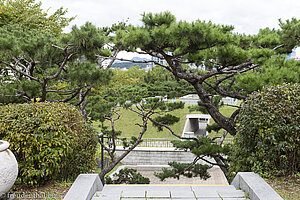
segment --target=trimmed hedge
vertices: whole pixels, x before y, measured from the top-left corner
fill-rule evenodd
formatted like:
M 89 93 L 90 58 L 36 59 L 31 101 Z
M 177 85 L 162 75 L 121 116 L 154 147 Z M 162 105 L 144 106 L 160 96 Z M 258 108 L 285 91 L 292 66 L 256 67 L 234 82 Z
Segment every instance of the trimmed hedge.
M 278 175 L 291 174 L 299 172 L 300 158 L 300 85 L 296 84 L 292 85 L 288 84 L 266 88 L 261 91 L 253 94 L 246 100 L 240 112 L 239 121 L 239 126 L 236 128 L 238 133 L 235 139 L 234 149 L 234 153 L 231 164 L 234 171 L 253 171 L 259 173 L 264 176 L 273 176 Z
M 18 182 L 30 185 L 40 185 L 52 180 L 65 180 L 75 178 L 79 173 L 88 172 L 95 166 L 95 161 L 94 157 L 96 150 L 97 138 L 95 133 L 91 126 L 87 125 L 79 111 L 72 105 L 64 103 L 49 103 L 14 104 L 5 105 L 0 107 L 0 136 L 1 140 L 7 140 L 10 144 L 10 148 L 15 155 L 19 165 L 19 169 Z

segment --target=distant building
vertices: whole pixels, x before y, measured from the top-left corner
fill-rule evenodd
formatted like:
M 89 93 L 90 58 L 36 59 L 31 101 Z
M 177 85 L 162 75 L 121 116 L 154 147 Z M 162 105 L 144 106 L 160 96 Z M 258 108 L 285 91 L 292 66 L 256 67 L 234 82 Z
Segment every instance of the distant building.
M 294 49 L 293 50 L 290 54 L 287 55 L 287 60 L 293 59 L 298 60 L 300 60 L 300 47 L 298 47 Z
M 208 134 L 208 132 L 206 130 L 206 128 L 209 123 L 211 117 L 210 115 L 200 114 L 187 114 L 186 116 L 186 120 L 182 135 L 182 137 L 190 138 L 200 136 L 207 136 Z
M 184 103 L 186 104 L 197 105 L 200 100 L 198 95 L 196 94 L 190 94 L 179 98 L 179 101 Z M 224 105 L 229 105 L 233 106 L 237 105 L 238 101 L 239 100 L 229 97 L 224 97 L 220 100 L 222 101 Z
M 179 98 L 179 101 L 184 103 L 186 104 L 190 104 L 197 105 L 199 100 L 200 100 L 198 95 L 196 94 L 190 94 Z
M 224 105 L 229 105 L 233 106 L 237 105 L 238 101 L 238 99 L 233 98 L 229 97 L 226 97 L 222 98 L 221 102 L 222 101 Z
M 99 66 L 102 67 L 104 68 L 102 69 L 106 69 L 111 62 L 113 60 L 109 59 L 100 59 L 99 62 Z
M 156 57 L 153 57 L 152 55 L 151 60 L 154 61 L 154 62 L 152 62 L 150 66 L 153 67 L 154 67 L 158 64 L 155 64 L 158 63 L 162 65 L 167 65 L 167 64 L 166 60 Z M 154 63 L 155 61 L 156 63 Z
M 150 64 L 149 63 L 145 69 L 144 67 L 145 71 L 146 72 L 153 70 L 152 69 L 152 65 Z

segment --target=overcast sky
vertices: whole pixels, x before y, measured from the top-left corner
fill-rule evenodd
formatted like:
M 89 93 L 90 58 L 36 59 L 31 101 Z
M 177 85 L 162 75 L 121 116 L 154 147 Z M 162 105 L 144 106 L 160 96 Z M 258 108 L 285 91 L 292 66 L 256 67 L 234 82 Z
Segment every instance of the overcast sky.
M 98 26 L 107 26 L 120 21 L 126 21 L 128 17 L 130 24 L 141 25 L 141 14 L 151 12 L 155 13 L 165 11 L 169 11 L 176 16 L 177 20 L 185 20 L 190 22 L 198 19 L 203 20 L 210 20 L 214 23 L 221 24 L 234 25 L 236 32 L 254 34 L 261 28 L 267 27 L 278 28 L 278 18 L 287 19 L 294 17 L 300 18 L 300 0 L 41 0 L 43 4 L 43 8 L 51 8 L 50 11 L 51 12 L 60 7 L 68 8 L 68 16 L 77 16 L 71 25 L 83 25 L 87 20 Z M 69 27 L 66 31 L 70 30 Z
M 98 27 L 109 26 L 120 21 L 126 21 L 128 18 L 128 23 L 135 25 L 141 25 L 141 14 L 151 12 L 156 13 L 165 11 L 169 11 L 176 16 L 177 20 L 193 21 L 198 19 L 207 21 L 210 20 L 214 23 L 230 25 L 234 25 L 236 32 L 250 34 L 254 34 L 258 32 L 260 28 L 268 27 L 273 28 L 279 28 L 278 23 L 279 18 L 286 20 L 294 17 L 300 19 L 300 0 L 41 0 L 43 9 L 50 8 L 49 13 L 53 12 L 60 7 L 68 8 L 68 16 L 76 16 L 76 18 L 64 32 L 69 32 L 72 25 L 76 24 L 80 26 L 89 21 Z

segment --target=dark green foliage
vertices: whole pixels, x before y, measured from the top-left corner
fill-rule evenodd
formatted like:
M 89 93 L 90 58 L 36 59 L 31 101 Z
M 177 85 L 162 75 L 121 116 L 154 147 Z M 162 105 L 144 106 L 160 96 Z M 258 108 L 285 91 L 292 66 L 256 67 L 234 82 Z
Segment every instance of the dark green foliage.
M 89 172 L 95 165 L 94 155 L 96 150 L 97 138 L 95 133 L 92 127 L 86 124 L 80 112 L 71 105 L 63 103 L 32 103 L 30 104 L 11 104 L 0 107 L 0 139 L 6 140 L 11 144 L 10 148 L 14 153 L 19 164 L 19 170 L 18 181 L 25 184 L 32 185 L 40 185 L 53 180 L 64 180 L 74 178 L 80 173 Z
M 63 52 L 51 47 L 51 43 L 58 43 L 58 40 L 52 32 L 48 30 L 29 29 L 18 24 L 11 24 L 0 27 L 0 43 L 1 47 L 0 51 L 1 59 L 8 62 L 14 62 L 13 56 L 16 59 L 20 57 L 24 57 L 24 60 L 20 60 L 22 64 L 26 64 L 25 60 L 29 58 L 33 60 L 38 60 L 42 63 L 35 63 L 37 64 L 35 73 L 41 73 L 45 71 L 47 67 L 53 67 L 59 59 L 63 56 Z M 45 60 L 50 58 L 52 59 L 45 63 Z M 47 63 L 48 65 L 46 66 L 42 66 Z
M 264 87 L 270 86 L 278 84 L 280 85 L 284 83 L 300 83 L 300 62 L 293 60 L 284 60 L 285 56 L 274 56 L 268 60 L 259 70 L 254 71 L 250 71 L 242 75 L 238 75 L 235 87 L 237 89 L 242 88 L 244 94 L 249 94 L 255 91 L 262 90 L 263 86 Z
M 154 120 L 160 123 L 167 125 L 171 125 L 176 123 L 181 119 L 177 117 L 170 114 L 165 114 L 167 115 L 159 116 L 155 117 Z M 154 124 L 152 125 L 157 127 L 159 131 L 162 131 L 163 127 L 155 123 L 152 123 Z
M 170 167 L 173 169 L 163 168 L 161 173 L 155 173 L 154 175 L 159 178 L 160 178 L 161 181 L 165 180 L 166 178 L 170 178 L 170 177 L 179 179 L 181 174 L 182 175 L 188 177 L 188 178 L 195 177 L 199 176 L 200 178 L 205 180 L 209 178 L 210 178 L 210 176 L 207 170 L 211 168 L 211 167 L 207 165 L 197 164 L 192 165 L 188 163 L 181 163 L 173 162 L 169 162 Z
M 106 184 L 148 184 L 150 183 L 150 179 L 141 175 L 142 174 L 138 173 L 136 169 L 126 168 L 125 169 L 121 169 L 118 174 L 114 174 L 113 180 L 109 177 L 106 178 Z
M 163 171 L 160 173 L 155 173 L 155 175 L 162 180 L 170 177 L 179 179 L 181 175 L 188 177 L 195 177 L 199 176 L 200 178 L 205 179 L 209 178 L 210 176 L 207 170 L 211 168 L 211 165 L 201 164 L 196 162 L 200 160 L 206 161 L 205 156 L 212 157 L 220 155 L 228 155 L 231 149 L 229 145 L 220 146 L 215 143 L 212 139 L 205 137 L 198 137 L 200 145 L 194 140 L 172 141 L 172 144 L 178 149 L 187 151 L 191 151 L 196 157 L 194 163 L 182 163 L 172 162 L 168 163 L 172 169 L 163 168 Z M 222 161 L 226 164 L 227 160 L 225 159 Z
M 194 140 L 174 141 L 172 141 L 172 143 L 176 148 L 188 151 L 190 151 L 197 156 L 206 156 L 213 157 L 213 155 L 222 154 L 227 155 L 230 149 L 230 147 L 229 145 L 225 145 L 221 146 L 216 144 L 211 138 L 205 137 L 198 137 L 199 143 L 200 141 L 200 146 L 198 146 L 198 143 Z
M 300 38 L 300 20 L 295 18 L 291 18 L 293 19 L 285 20 L 287 21 L 279 20 L 280 24 L 279 24 L 283 31 L 282 35 L 280 36 L 285 40 L 286 44 L 285 49 L 293 48 L 295 43 L 298 44 L 299 44 Z
M 78 53 L 86 59 L 92 61 L 94 61 L 96 64 L 98 59 L 95 56 L 95 54 L 100 55 L 110 56 L 110 52 L 105 50 L 102 48 L 107 41 L 107 39 L 105 36 L 105 31 L 99 28 L 97 28 L 93 25 L 88 22 L 84 25 L 78 28 L 76 25 L 72 27 L 72 31 L 68 42 L 76 46 L 77 48 Z
M 49 30 L 29 29 L 18 24 L 11 24 L 0 27 L 0 103 L 10 103 L 29 102 L 35 98 L 39 98 L 41 102 L 50 101 L 68 102 L 78 106 L 86 120 L 88 113 L 93 109 L 90 107 L 86 110 L 89 102 L 87 98 L 89 94 L 97 88 L 108 83 L 113 73 L 111 70 L 104 70 L 98 66 L 98 60 L 94 54 L 103 55 L 105 50 L 102 48 L 107 41 L 104 30 L 97 28 L 89 23 L 87 23 L 79 28 L 74 26 L 71 33 L 59 38 Z M 99 111 L 99 105 L 94 111 Z M 96 113 L 93 115 L 100 115 Z
M 69 80 L 72 80 L 70 84 L 71 86 L 76 87 L 80 86 L 82 87 L 87 85 L 92 86 L 99 86 L 108 82 L 113 74 L 114 73 L 110 70 L 102 70 L 98 68 L 96 63 L 92 63 L 88 61 L 84 61 L 86 62 L 80 62 L 70 63 L 67 68 L 67 73 L 62 73 L 63 77 Z
M 284 85 L 265 88 L 261 92 L 256 92 L 249 97 L 244 104 L 241 110 L 239 120 L 238 133 L 235 139 L 235 150 L 232 157 L 232 171 L 252 171 L 257 172 L 263 175 L 281 175 L 299 172 L 300 154 L 300 84 L 282 84 Z
M 220 132 L 218 131 L 222 128 L 216 123 L 214 123 L 211 125 L 208 124 L 206 128 L 206 130 L 210 133 L 213 131 L 218 132 Z
M 199 100 L 198 105 L 196 105 L 188 106 L 189 112 L 198 111 L 204 114 L 209 114 L 207 110 L 204 106 L 201 106 L 201 100 L 200 102 Z M 222 100 L 222 96 L 218 95 L 214 95 L 211 99 L 213 104 L 219 109 L 219 108 L 223 106 L 223 102 L 220 100 Z

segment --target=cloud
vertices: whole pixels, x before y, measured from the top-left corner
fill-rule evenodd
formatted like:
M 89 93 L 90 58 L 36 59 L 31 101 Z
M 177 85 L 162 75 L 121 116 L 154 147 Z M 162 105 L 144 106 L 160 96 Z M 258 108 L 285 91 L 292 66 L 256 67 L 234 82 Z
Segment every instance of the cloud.
M 296 0 L 238 0 L 184 0 L 153 0 L 149 1 L 141 0 L 84 0 L 86 1 L 78 0 L 42 0 L 44 9 L 49 7 L 58 8 L 62 6 L 69 9 L 69 16 L 73 16 L 77 15 L 77 17 L 72 24 L 83 25 L 87 20 L 98 26 L 108 26 L 119 21 L 125 21 L 128 17 L 130 23 L 136 25 L 141 23 L 141 15 L 145 12 L 156 12 L 170 11 L 179 20 L 193 21 L 198 19 L 207 21 L 210 20 L 214 23 L 221 24 L 233 25 L 236 27 L 236 31 L 250 34 L 257 33 L 260 28 L 263 28 L 268 26 L 278 28 L 278 18 L 288 19 L 292 17 L 300 18 L 300 1 Z

